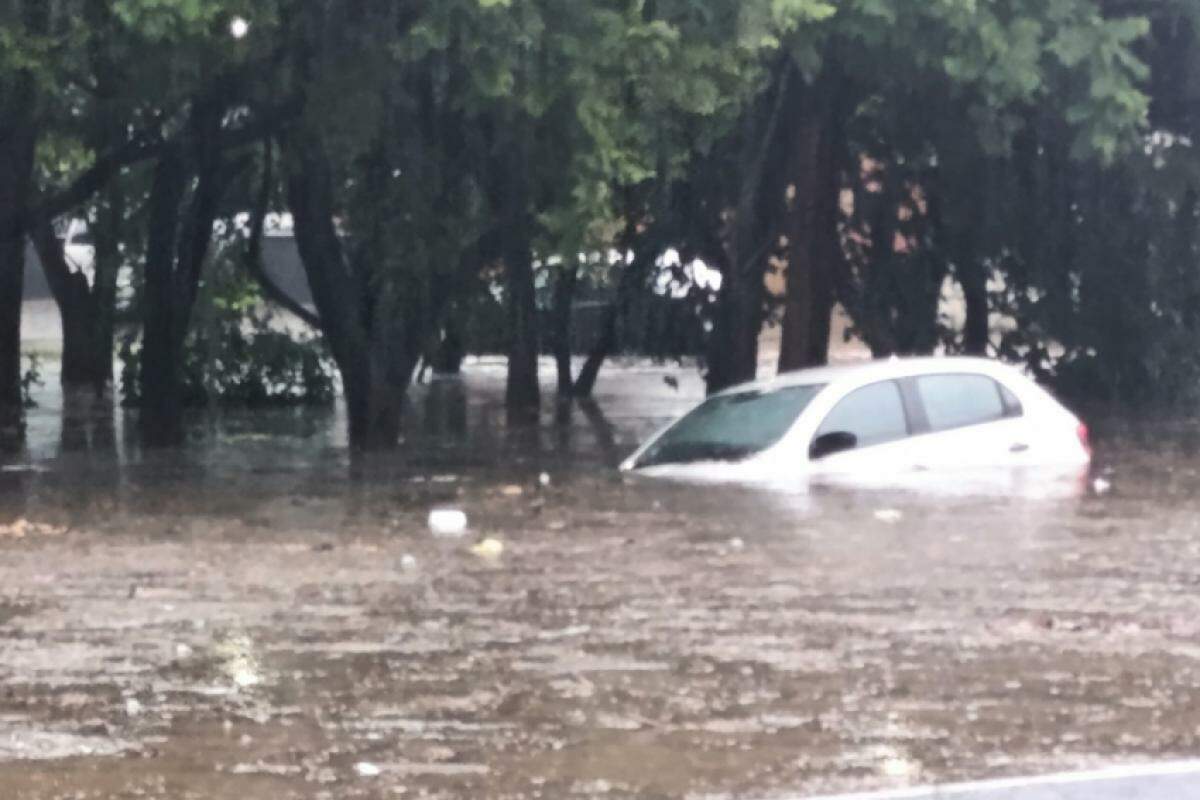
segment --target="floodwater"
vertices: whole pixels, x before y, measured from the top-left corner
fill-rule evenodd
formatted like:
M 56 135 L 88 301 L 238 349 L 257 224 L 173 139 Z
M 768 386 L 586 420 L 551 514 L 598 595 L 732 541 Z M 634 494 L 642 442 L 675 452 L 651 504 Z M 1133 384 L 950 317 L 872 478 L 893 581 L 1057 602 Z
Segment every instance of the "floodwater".
M 49 388 L 32 414 L 30 450 L 0 466 L 0 782 L 4 798 L 237 798 L 244 800 L 375 798 L 781 798 L 1192 757 L 1200 750 L 1200 430 L 1190 423 L 1098 426 L 1100 483 L 1052 500 L 1036 492 L 876 491 L 814 487 L 793 492 L 658 483 L 621 477 L 613 468 L 640 439 L 699 396 L 701 384 L 689 370 L 629 367 L 606 372 L 597 408 L 548 409 L 537 430 L 506 430 L 499 369 L 476 364 L 463 382 L 441 382 L 415 391 L 405 447 L 396 455 L 361 461 L 348 457 L 339 413 L 276 412 L 193 419 L 190 445 L 177 452 L 142 452 L 120 411 L 112 423 L 67 413 Z M 471 521 L 464 538 L 435 538 L 425 522 L 433 508 L 461 508 Z

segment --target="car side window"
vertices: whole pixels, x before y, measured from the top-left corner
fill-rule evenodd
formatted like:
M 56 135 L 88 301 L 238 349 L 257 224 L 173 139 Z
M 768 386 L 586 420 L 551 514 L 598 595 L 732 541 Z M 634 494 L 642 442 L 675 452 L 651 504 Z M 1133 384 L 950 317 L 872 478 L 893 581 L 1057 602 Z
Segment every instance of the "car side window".
M 940 431 L 995 421 L 1006 417 L 1021 416 L 1020 403 L 1013 395 L 988 376 L 966 374 L 925 375 L 916 379 L 917 390 L 932 431 Z
M 835 433 L 847 433 L 853 435 L 857 449 L 900 439 L 909 435 L 909 427 L 899 386 L 893 381 L 885 381 L 863 387 L 852 392 L 840 401 L 827 416 L 817 431 L 816 438 Z

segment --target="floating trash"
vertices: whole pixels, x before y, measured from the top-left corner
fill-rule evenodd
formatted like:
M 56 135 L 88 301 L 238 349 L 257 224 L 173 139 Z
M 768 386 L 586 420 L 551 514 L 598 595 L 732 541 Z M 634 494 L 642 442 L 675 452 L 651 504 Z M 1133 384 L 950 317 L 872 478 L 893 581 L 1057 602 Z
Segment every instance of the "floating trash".
M 464 535 L 468 526 L 468 518 L 464 511 L 453 509 L 436 509 L 430 513 L 428 523 L 430 529 L 435 536 L 448 537 L 458 537 Z
M 504 546 L 503 542 L 495 538 L 486 538 L 477 543 L 471 548 L 471 552 L 475 555 L 486 560 L 498 560 L 503 554 L 504 550 Z

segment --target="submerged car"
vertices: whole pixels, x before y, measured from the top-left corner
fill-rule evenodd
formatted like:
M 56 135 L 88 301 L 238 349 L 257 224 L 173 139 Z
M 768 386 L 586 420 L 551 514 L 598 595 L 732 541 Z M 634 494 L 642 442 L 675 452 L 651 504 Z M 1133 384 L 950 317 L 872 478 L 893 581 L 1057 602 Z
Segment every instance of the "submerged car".
M 734 387 L 711 397 L 653 437 L 621 465 L 624 470 L 652 476 L 721 480 L 779 480 L 827 475 L 893 475 L 995 467 L 1086 467 L 1091 457 L 1087 427 L 1040 386 L 1008 366 L 982 358 L 944 357 L 881 360 L 798 371 L 767 381 Z

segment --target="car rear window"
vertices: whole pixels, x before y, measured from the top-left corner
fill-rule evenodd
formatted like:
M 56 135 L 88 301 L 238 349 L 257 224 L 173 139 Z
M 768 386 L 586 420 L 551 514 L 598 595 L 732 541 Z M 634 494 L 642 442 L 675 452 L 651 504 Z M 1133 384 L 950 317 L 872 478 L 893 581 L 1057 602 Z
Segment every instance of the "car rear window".
M 778 443 L 823 386 L 804 385 L 767 390 L 750 390 L 712 397 L 680 420 L 658 439 L 638 461 L 638 467 L 706 461 L 734 461 L 743 460 Z
M 923 376 L 916 379 L 917 388 L 932 430 L 937 431 L 994 421 L 1015 414 L 1008 407 L 1000 385 L 989 376 L 961 374 Z M 1019 403 L 1013 398 L 1011 403 L 1016 403 L 1015 411 L 1019 415 Z
M 831 433 L 842 432 L 854 434 L 859 448 L 903 438 L 910 434 L 900 389 L 894 381 L 885 381 L 857 389 L 840 401 L 828 415 L 817 432 L 817 437 Z

